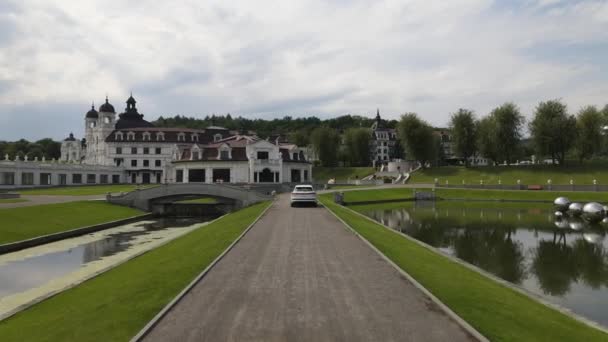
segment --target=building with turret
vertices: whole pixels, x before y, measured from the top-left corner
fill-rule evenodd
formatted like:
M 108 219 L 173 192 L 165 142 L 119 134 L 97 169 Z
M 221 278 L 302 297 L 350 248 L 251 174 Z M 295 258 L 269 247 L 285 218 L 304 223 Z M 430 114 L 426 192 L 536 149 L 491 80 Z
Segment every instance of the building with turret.
M 382 120 L 378 108 L 376 115 L 375 121 L 372 125 L 371 130 L 372 137 L 370 141 L 370 159 L 374 166 L 385 164 L 395 159 L 401 159 L 405 156 L 400 155 L 396 129 L 388 128 L 383 120 Z

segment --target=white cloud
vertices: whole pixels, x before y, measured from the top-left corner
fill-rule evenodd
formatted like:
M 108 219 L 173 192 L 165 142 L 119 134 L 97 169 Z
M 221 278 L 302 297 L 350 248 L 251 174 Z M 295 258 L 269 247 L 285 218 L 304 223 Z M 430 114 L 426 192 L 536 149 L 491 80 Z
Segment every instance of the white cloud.
M 182 1 L 178 2 L 142 1 L 22 0 L 0 8 L 0 27 L 7 28 L 0 41 L 0 138 L 59 136 L 81 127 L 81 117 L 91 100 L 101 101 L 107 92 L 118 110 L 131 89 L 148 118 L 175 113 L 187 114 L 230 113 L 244 115 L 339 115 L 347 113 L 371 114 L 378 106 L 387 117 L 396 118 L 402 112 L 416 111 L 437 126 L 445 124 L 450 112 L 460 107 L 471 108 L 482 114 L 505 101 L 515 101 L 528 114 L 541 99 L 563 98 L 574 111 L 584 104 L 604 105 L 607 86 L 606 64 L 591 55 L 599 52 L 584 47 L 607 44 L 608 4 L 604 1 L 523 0 L 519 3 L 483 0 L 441 1 L 274 1 Z M 14 132 L 10 127 L 20 127 L 14 114 L 32 107 L 31 115 L 42 119 L 69 105 L 82 104 L 82 113 L 71 113 L 73 120 L 64 122 L 64 132 L 42 128 L 29 132 Z M 558 52 L 574 44 L 581 59 L 564 59 Z M 547 49 L 555 46 L 556 55 L 547 55 Z M 49 112 L 37 112 L 33 109 L 49 108 Z

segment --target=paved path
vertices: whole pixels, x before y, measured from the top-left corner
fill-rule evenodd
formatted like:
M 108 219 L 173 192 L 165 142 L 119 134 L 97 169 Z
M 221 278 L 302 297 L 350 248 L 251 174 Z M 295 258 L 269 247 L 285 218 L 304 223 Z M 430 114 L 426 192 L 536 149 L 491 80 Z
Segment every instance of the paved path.
M 353 234 L 345 229 L 342 223 L 324 208 L 290 208 L 287 195 L 282 195 L 269 211 L 244 237 L 159 323 L 146 337 L 145 341 L 468 341 L 475 340 L 409 282 Z
M 6 203 L 0 203 L 0 209 L 5 208 L 11 208 L 32 206 L 48 204 L 61 203 L 77 201 L 94 200 L 101 199 L 105 199 L 105 195 L 99 195 L 77 196 L 62 196 L 40 195 L 22 195 L 21 198 L 28 200 L 24 202 Z

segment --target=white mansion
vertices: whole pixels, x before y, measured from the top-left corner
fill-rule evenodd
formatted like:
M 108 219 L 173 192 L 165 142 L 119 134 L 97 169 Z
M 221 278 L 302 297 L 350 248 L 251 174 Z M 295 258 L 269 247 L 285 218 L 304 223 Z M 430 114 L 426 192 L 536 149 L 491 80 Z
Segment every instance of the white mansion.
M 144 115 L 138 112 L 135 99 L 130 95 L 125 111 L 117 116 L 115 110 L 107 98 L 97 111 L 93 106 L 85 115 L 85 137 L 80 141 L 71 134 L 61 143 L 61 161 L 30 161 L 5 159 L 0 162 L 0 187 L 120 183 L 185 183 L 190 182 L 265 183 L 308 182 L 312 181 L 312 166 L 306 155 L 306 149 L 292 144 L 266 141 L 249 132 L 231 131 L 222 127 L 210 127 L 203 129 L 169 128 L 157 127 L 144 119 Z

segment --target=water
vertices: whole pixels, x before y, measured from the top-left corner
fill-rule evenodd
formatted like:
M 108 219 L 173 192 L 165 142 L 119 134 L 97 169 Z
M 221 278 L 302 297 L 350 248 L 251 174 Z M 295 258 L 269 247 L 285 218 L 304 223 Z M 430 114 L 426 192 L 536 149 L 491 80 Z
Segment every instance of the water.
M 457 257 L 505 280 L 522 287 L 593 321 L 608 327 L 608 242 L 606 238 L 607 229 L 599 225 L 590 226 L 579 220 L 568 220 L 556 221 L 552 206 L 543 204 L 526 204 L 474 202 L 446 202 L 420 204 L 410 203 L 380 207 L 374 206 L 352 207 L 373 219 L 437 248 L 443 252 Z
M 22 305 L 76 283 L 82 282 L 92 275 L 104 271 L 121 262 L 141 252 L 155 248 L 161 244 L 187 233 L 200 226 L 206 219 L 192 219 L 165 218 L 130 224 L 70 239 L 60 241 L 0 256 L 0 317 Z

